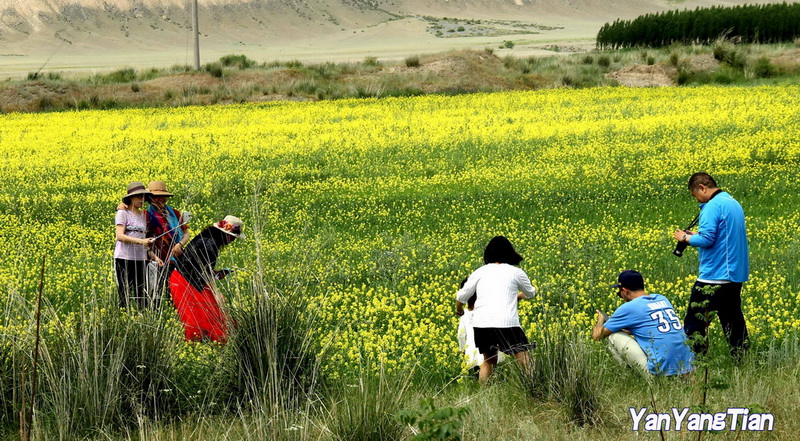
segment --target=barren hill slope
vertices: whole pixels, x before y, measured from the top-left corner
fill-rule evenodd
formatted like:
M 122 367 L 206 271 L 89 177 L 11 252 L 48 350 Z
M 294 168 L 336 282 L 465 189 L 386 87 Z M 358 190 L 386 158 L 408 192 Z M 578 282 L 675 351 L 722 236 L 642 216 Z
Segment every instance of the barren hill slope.
M 537 42 L 558 42 L 581 41 L 588 47 L 601 24 L 619 17 L 630 18 L 644 13 L 676 8 L 754 3 L 750 1 L 687 0 L 683 1 L 648 0 L 244 0 L 199 0 L 202 58 L 205 63 L 228 53 L 242 53 L 260 61 L 269 59 L 334 60 L 359 60 L 365 57 L 400 58 L 411 54 L 469 47 L 495 47 L 505 39 L 518 41 L 517 53 L 534 49 Z M 48 70 L 104 70 L 126 66 L 143 67 L 190 63 L 191 57 L 190 0 L 0 0 L 0 76 L 18 75 L 45 65 Z M 482 21 L 466 23 L 466 19 Z

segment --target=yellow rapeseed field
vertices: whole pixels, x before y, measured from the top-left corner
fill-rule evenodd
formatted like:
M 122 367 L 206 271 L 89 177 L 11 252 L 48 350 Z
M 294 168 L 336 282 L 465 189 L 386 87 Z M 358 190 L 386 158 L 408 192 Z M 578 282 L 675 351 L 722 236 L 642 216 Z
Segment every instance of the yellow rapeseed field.
M 596 308 L 612 311 L 618 303 L 608 286 L 620 271 L 631 267 L 644 273 L 649 290 L 669 296 L 682 315 L 697 269 L 696 253 L 689 250 L 681 260 L 671 255 L 671 231 L 688 223 L 698 210 L 684 185 L 694 171 L 708 171 L 745 206 L 751 250 L 751 276 L 743 291 L 745 316 L 755 345 L 779 340 L 800 329 L 800 281 L 797 276 L 800 220 L 797 171 L 800 155 L 799 86 L 638 89 L 613 88 L 303 103 L 277 103 L 206 107 L 0 115 L 0 284 L 4 298 L 16 293 L 34 299 L 41 256 L 48 256 L 44 297 L 67 315 L 80 311 L 90 298 L 115 299 L 112 265 L 114 209 L 130 181 L 164 180 L 175 195 L 172 205 L 192 212 L 194 233 L 229 213 L 243 217 L 249 238 L 224 250 L 222 265 L 244 268 L 220 287 L 234 304 L 246 304 L 247 282 L 257 277 L 274 287 L 301 286 L 314 307 L 306 312 L 317 321 L 319 338 L 330 346 L 329 374 L 346 371 L 367 356 L 383 360 L 389 369 L 400 369 L 417 360 L 430 371 L 447 372 L 459 369 L 453 299 L 460 281 L 481 264 L 482 248 L 494 234 L 507 235 L 525 258 L 521 265 L 540 290 L 539 298 L 519 304 L 523 325 L 531 338 L 566 328 L 587 334 Z M 2 326 L 26 326 L 11 315 Z

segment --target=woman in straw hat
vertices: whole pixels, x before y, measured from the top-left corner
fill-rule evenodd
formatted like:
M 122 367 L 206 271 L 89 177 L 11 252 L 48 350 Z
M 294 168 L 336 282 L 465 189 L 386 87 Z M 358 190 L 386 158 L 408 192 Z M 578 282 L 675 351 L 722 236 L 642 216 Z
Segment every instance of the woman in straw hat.
M 227 215 L 224 219 L 205 229 L 191 240 L 184 250 L 181 256 L 176 256 L 175 269 L 171 274 L 169 280 L 170 291 L 180 319 L 185 327 L 185 337 L 187 341 L 209 340 L 223 342 L 227 339 L 228 321 L 221 307 L 224 299 L 215 287 L 215 281 L 223 278 L 228 274 L 228 270 L 214 270 L 220 250 L 238 238 L 245 238 L 241 231 L 243 224 L 239 218 Z
M 151 193 L 147 200 L 150 204 L 146 212 L 147 228 L 147 237 L 155 238 L 151 248 L 155 254 L 162 261 L 164 265 L 157 265 L 153 262 L 149 265 L 150 289 L 149 295 L 152 299 L 156 308 L 160 303 L 164 292 L 168 284 L 168 278 L 172 268 L 173 258 L 181 255 L 189 240 L 188 213 L 183 213 L 167 204 L 168 199 L 175 195 L 167 191 L 164 181 L 151 181 L 146 188 Z
M 116 241 L 114 254 L 115 264 L 115 272 L 118 289 L 119 307 L 127 307 L 132 302 L 143 308 L 148 306 L 147 298 L 145 294 L 145 270 L 148 254 L 155 260 L 159 258 L 147 249 L 153 240 L 146 238 L 146 222 L 145 215 L 142 209 L 145 197 L 150 194 L 141 182 L 131 182 L 127 188 L 127 193 L 121 201 L 129 207 L 124 210 L 117 210 L 115 218 Z

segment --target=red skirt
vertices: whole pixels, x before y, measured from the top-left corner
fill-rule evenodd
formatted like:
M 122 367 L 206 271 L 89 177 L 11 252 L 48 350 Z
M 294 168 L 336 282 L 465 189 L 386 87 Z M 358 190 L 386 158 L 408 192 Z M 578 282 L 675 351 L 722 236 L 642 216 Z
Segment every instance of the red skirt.
M 170 292 L 179 317 L 185 328 L 185 337 L 187 341 L 197 341 L 208 339 L 212 341 L 225 342 L 227 338 L 227 325 L 224 312 L 220 308 L 211 289 L 207 284 L 201 292 L 194 287 L 175 269 L 171 274 L 169 280 Z

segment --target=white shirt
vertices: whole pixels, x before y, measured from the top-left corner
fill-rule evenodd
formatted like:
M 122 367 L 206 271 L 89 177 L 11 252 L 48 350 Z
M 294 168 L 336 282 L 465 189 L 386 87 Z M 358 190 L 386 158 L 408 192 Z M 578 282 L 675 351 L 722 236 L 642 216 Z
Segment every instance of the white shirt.
M 492 327 L 499 328 L 518 327 L 520 323 L 517 308 L 517 295 L 521 290 L 526 298 L 531 298 L 535 296 L 536 290 L 523 270 L 512 265 L 491 263 L 484 265 L 472 273 L 462 289 L 457 292 L 456 299 L 465 304 L 471 296 L 477 292 L 472 326 L 482 328 Z

